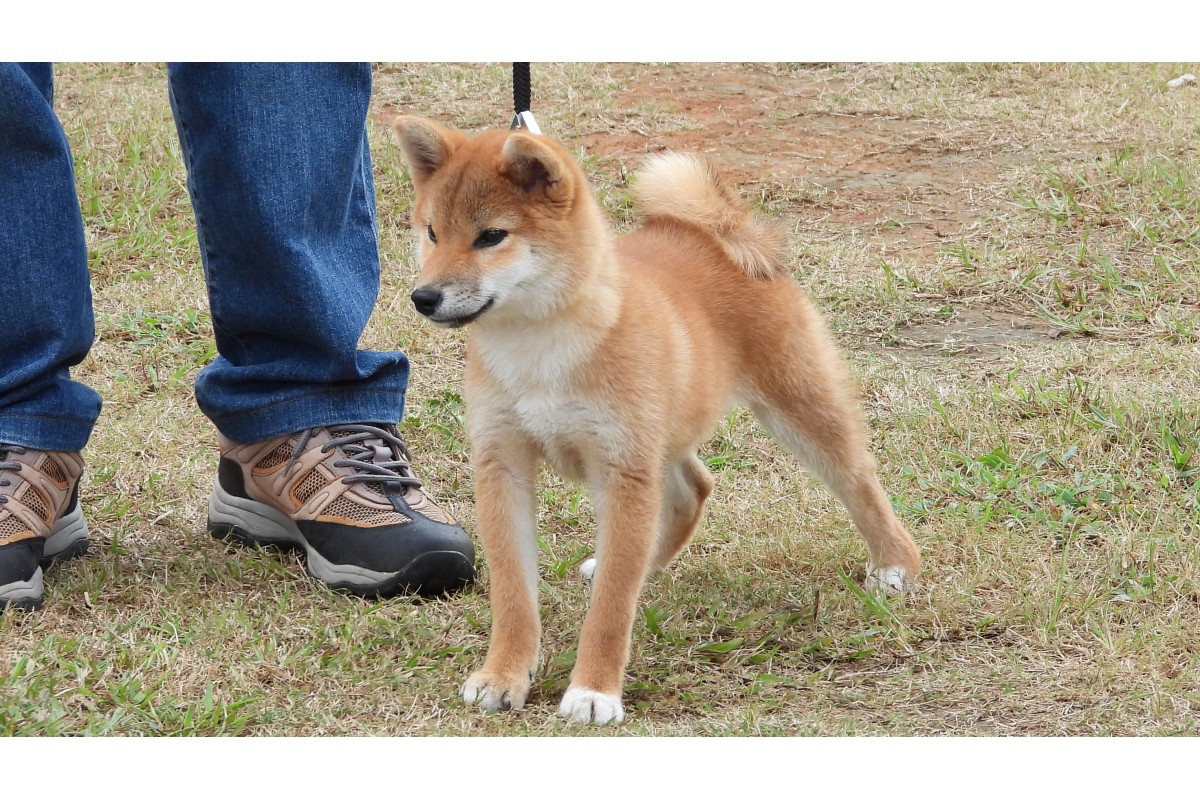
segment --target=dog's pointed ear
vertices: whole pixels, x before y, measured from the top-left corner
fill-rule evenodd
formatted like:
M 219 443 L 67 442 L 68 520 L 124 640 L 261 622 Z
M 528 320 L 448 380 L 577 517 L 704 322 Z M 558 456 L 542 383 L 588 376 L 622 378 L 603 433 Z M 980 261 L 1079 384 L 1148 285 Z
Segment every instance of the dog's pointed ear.
M 560 154 L 537 135 L 515 132 L 506 139 L 501 152 L 503 173 L 524 193 L 543 192 L 547 198 L 556 203 L 569 203 L 573 197 L 575 180 Z
M 468 139 L 466 134 L 446 127 L 432 120 L 408 116 L 399 116 L 391 124 L 393 139 L 403 151 L 414 183 L 418 188 L 448 161 L 455 149 Z

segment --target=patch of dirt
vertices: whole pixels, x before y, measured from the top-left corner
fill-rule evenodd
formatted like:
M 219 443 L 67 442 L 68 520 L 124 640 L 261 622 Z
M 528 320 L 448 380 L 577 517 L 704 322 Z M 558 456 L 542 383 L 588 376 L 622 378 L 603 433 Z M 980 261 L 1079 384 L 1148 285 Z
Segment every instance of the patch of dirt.
M 1011 344 L 1059 338 L 1062 332 L 1042 322 L 1024 316 L 967 307 L 957 310 L 952 318 L 941 323 L 922 323 L 896 330 L 888 345 L 890 351 L 917 356 L 950 356 L 971 355 L 999 349 Z
M 741 64 L 704 63 L 654 66 L 617 65 L 613 75 L 626 80 L 628 88 L 614 100 L 615 109 L 637 114 L 648 109 L 668 113 L 684 122 L 664 132 L 640 130 L 636 125 L 585 134 L 579 142 L 592 153 L 628 160 L 631 154 L 669 149 L 706 154 L 723 167 L 749 195 L 768 200 L 779 193 L 793 198 L 788 212 L 803 215 L 809 223 L 852 228 L 885 246 L 928 256 L 981 218 L 991 198 L 978 191 L 1018 158 L 990 143 L 990 135 L 982 130 L 946 132 L 929 121 L 888 114 L 842 114 L 826 111 L 823 95 L 854 90 L 838 72 L 823 68 L 780 70 Z

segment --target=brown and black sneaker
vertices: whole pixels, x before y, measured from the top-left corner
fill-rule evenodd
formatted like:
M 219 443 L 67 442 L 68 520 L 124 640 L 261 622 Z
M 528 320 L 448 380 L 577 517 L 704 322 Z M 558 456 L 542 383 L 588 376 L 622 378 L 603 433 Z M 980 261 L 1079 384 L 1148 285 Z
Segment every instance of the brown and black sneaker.
M 77 488 L 84 464 L 80 453 L 47 451 L 0 443 L 0 609 L 7 606 L 38 608 L 43 602 L 43 571 L 56 561 L 69 559 L 85 554 L 89 543 L 87 526 L 82 514 Z
M 238 444 L 220 436 L 221 456 L 209 508 L 208 529 L 213 535 L 246 543 L 304 549 L 308 572 L 333 588 L 364 596 L 389 596 L 403 592 L 434 595 L 458 590 L 474 582 L 474 547 L 467 533 L 423 491 L 421 481 L 414 476 L 406 447 L 393 425 L 347 424 L 312 429 L 253 444 Z

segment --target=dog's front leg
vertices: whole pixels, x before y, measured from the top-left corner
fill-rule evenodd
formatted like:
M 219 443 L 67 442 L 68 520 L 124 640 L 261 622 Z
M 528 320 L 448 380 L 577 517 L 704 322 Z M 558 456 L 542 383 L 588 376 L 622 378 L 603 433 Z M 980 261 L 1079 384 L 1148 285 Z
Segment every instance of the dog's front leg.
M 503 447 L 476 444 L 474 459 L 478 528 L 489 569 L 489 593 L 493 617 L 490 646 L 483 667 L 468 678 L 462 689 L 462 698 L 469 703 L 476 703 L 487 711 L 518 709 L 525 703 L 537 665 L 540 640 L 540 623 L 537 602 L 537 562 L 535 490 L 537 458 L 529 446 L 511 444 Z
M 559 715 L 575 722 L 605 724 L 609 722 L 620 723 L 624 717 L 621 692 L 639 594 L 649 568 L 655 545 L 662 490 L 660 469 L 647 465 L 643 468 L 624 468 L 612 471 L 602 477 L 596 491 L 596 506 L 599 528 L 595 570 L 592 579 L 591 603 L 584 624 L 569 687 L 560 705 Z

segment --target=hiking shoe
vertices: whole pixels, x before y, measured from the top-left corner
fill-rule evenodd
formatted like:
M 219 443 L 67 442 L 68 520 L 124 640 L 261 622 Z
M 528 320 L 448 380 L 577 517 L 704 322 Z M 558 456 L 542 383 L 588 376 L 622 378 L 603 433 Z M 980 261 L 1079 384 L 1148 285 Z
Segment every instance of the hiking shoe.
M 304 549 L 308 573 L 332 587 L 362 596 L 389 596 L 403 592 L 433 595 L 456 591 L 474 582 L 474 546 L 465 531 L 423 491 L 410 466 L 410 456 L 394 425 L 347 424 L 312 429 L 252 444 L 237 444 L 220 435 L 221 456 L 209 507 L 208 530 L 219 538 L 232 538 L 243 543 Z
M 80 453 L 47 451 L 0 443 L 0 609 L 7 606 L 39 608 L 43 601 L 43 571 L 56 561 L 69 559 L 85 554 L 89 544 L 87 527 L 80 506 L 78 486 L 84 463 Z

